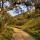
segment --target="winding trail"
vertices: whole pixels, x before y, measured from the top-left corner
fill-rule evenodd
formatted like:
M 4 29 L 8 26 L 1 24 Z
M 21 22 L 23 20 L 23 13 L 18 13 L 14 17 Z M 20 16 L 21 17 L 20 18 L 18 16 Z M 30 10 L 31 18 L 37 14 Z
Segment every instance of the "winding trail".
M 35 40 L 32 36 L 25 32 L 20 29 L 16 28 L 13 28 L 15 33 L 13 35 L 13 39 L 16 40 Z

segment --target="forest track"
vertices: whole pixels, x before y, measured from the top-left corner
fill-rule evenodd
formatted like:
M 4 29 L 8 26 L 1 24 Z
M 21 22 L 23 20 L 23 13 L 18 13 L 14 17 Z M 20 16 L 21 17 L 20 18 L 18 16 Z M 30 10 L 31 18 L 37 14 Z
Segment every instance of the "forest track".
M 20 29 L 16 28 L 13 28 L 15 33 L 13 33 L 13 40 L 35 40 L 32 36 L 25 32 Z

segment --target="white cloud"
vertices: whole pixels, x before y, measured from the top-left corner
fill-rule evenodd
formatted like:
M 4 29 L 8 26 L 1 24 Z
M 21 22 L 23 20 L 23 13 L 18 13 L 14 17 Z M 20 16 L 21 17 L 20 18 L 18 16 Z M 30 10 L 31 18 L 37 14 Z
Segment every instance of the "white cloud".
M 17 8 L 13 8 L 13 10 L 6 11 L 12 16 L 15 16 L 24 12 L 25 12 L 29 11 L 27 10 L 27 6 L 22 4 L 16 6 L 19 6 Z M 28 8 L 30 11 L 30 6 Z
M 4 4 L 4 7 L 8 6 L 9 7 L 10 6 L 10 2 L 6 1 Z

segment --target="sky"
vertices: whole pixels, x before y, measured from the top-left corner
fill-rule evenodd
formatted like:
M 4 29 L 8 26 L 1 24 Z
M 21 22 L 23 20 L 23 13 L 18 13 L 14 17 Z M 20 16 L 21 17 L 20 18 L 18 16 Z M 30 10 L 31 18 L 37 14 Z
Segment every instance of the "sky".
M 5 8 L 6 6 L 9 7 L 10 6 L 10 2 L 6 1 L 6 3 L 5 1 L 3 5 L 4 5 Z M 0 6 L 2 6 L 2 2 L 0 2 Z
M 15 16 L 19 14 L 24 13 L 28 11 L 27 8 L 27 6 L 23 4 L 18 5 L 17 3 L 16 7 L 17 5 L 17 8 L 13 8 L 13 10 L 10 10 L 6 12 L 8 13 L 12 16 Z M 29 11 L 30 10 L 30 6 L 28 6 Z M 31 6 L 31 8 L 32 8 L 32 7 Z
M 13 8 L 13 10 L 6 11 L 11 15 L 14 16 L 22 13 L 27 11 L 27 9 L 26 5 L 24 5 L 20 4 L 17 8 Z
M 12 16 L 16 16 L 17 15 L 28 11 L 27 8 L 27 6 L 23 4 L 17 5 L 19 4 L 16 4 L 17 8 L 13 8 L 12 10 L 7 11 L 7 13 L 8 13 Z M 7 7 L 5 6 L 10 7 L 10 2 L 6 1 L 4 4 L 4 7 Z M 28 6 L 29 11 L 30 10 L 30 6 Z M 1 2 L 0 1 L 0 3 L 1 3 Z M 31 6 L 31 8 L 32 8 L 32 7 Z
M 4 4 L 4 7 L 8 6 L 9 7 L 10 6 L 10 2 L 6 1 Z

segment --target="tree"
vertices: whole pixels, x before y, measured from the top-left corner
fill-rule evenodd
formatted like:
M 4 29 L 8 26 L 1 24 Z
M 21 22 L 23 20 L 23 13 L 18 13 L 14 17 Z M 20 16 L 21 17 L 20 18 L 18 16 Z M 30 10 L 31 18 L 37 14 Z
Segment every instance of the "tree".
M 0 27 L 4 29 L 5 24 L 6 24 L 9 19 L 10 17 L 11 19 L 11 17 L 4 8 L 3 6 L 4 4 L 4 0 L 0 0 L 2 1 L 2 5 L 0 15 Z
M 32 1 L 34 4 L 35 8 L 40 8 L 40 0 L 32 0 Z

